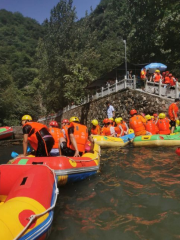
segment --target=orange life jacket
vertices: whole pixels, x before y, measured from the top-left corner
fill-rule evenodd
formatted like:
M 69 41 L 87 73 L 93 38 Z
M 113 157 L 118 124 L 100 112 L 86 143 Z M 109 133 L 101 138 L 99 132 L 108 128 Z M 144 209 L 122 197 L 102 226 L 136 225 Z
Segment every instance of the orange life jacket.
M 99 125 L 98 124 L 95 128 L 91 128 L 91 133 L 94 135 L 100 135 L 101 131 L 101 129 Z
M 146 121 L 143 117 L 139 115 L 136 115 L 130 118 L 130 120 L 129 125 L 130 123 L 130 128 L 134 130 L 135 133 L 141 131 L 145 130 L 145 126 L 143 125 L 147 122 Z
M 157 123 L 157 125 L 159 129 L 159 134 L 166 134 L 164 135 L 169 134 L 170 134 L 169 124 L 169 120 L 166 118 L 162 119 L 159 119 Z
M 175 117 L 177 117 L 177 114 L 179 110 L 177 104 L 175 103 L 173 103 L 169 106 L 168 113 L 171 120 L 175 121 Z M 174 118 L 173 112 L 174 110 L 175 116 Z
M 170 83 L 170 79 L 167 75 L 164 80 L 165 85 L 166 84 L 169 84 Z
M 155 73 L 154 76 L 153 80 L 154 78 L 154 82 L 159 82 L 162 77 L 160 74 Z
M 127 126 L 125 121 L 122 121 L 122 125 L 121 125 L 123 129 L 123 131 L 125 131 L 126 133 L 127 129 Z
M 115 128 L 115 132 L 117 133 L 117 137 L 124 136 L 124 134 L 123 127 L 121 123 L 117 124 L 117 126 Z M 122 127 L 122 131 L 121 129 Z M 121 128 L 120 129 L 120 127 L 121 127 Z
M 147 121 L 145 125 L 146 131 L 150 132 L 152 135 L 156 134 L 157 132 L 157 127 L 154 121 L 150 120 L 148 121 Z
M 146 71 L 142 70 L 141 71 L 140 75 L 141 79 L 145 79 L 146 77 Z
M 41 135 L 39 131 L 44 128 L 46 128 L 48 132 L 48 129 L 46 125 L 40 123 L 34 122 L 27 122 L 27 123 L 23 125 L 23 127 L 27 125 L 30 125 L 32 127 L 31 130 L 28 135 L 28 140 L 33 149 L 36 151 L 38 147 L 38 140 L 36 134 L 38 131 L 40 135 Z M 50 133 L 49 134 L 50 136 Z
M 82 125 L 78 123 L 72 122 L 74 123 L 71 123 L 69 127 L 74 127 L 74 136 L 76 140 L 78 150 L 80 151 L 78 152 L 85 152 L 85 146 L 88 139 L 88 130 L 86 126 L 84 125 Z M 67 147 L 73 150 L 75 150 L 71 142 L 70 143 L 70 138 L 68 133 L 67 138 Z
M 67 139 L 68 133 L 68 128 L 74 125 L 70 124 L 68 125 L 66 125 L 62 127 L 62 132 L 63 136 L 62 137 L 66 137 Z M 65 135 L 66 136 L 64 136 L 64 135 Z
M 176 84 L 176 80 L 173 76 L 171 77 L 170 78 L 170 84 L 171 86 L 175 86 Z
M 54 128 L 53 127 L 49 128 L 50 135 L 51 134 L 53 137 L 55 142 L 52 148 L 57 148 L 55 149 L 59 148 L 59 143 L 61 136 L 62 138 L 62 133 L 61 129 L 57 128 Z

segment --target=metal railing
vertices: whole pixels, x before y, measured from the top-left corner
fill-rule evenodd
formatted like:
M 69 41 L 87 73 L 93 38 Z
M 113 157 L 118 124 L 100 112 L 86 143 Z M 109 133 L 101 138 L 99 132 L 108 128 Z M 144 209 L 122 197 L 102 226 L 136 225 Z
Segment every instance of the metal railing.
M 75 108 L 90 102 L 94 100 L 96 100 L 100 98 L 119 91 L 125 89 L 129 88 L 130 89 L 138 90 L 137 86 L 138 84 L 137 80 L 136 79 L 134 75 L 132 79 L 127 79 L 126 77 L 122 80 L 116 80 L 114 84 L 110 85 L 109 83 L 106 87 L 101 87 L 95 94 L 91 96 L 89 94 L 86 98 L 82 99 L 81 98 L 81 103 L 78 105 L 69 105 L 64 108 L 56 114 L 47 116 L 48 117 L 43 117 L 38 120 L 40 122 L 46 120 L 51 120 L 57 117 L 62 115 L 62 113 L 64 113 Z M 146 92 L 150 94 L 157 95 L 160 97 L 170 98 L 174 99 L 179 97 L 178 81 L 176 84 L 173 88 L 169 86 L 166 84 L 162 84 L 162 82 L 156 83 L 148 81 L 146 81 L 145 86 L 145 90 L 142 92 Z

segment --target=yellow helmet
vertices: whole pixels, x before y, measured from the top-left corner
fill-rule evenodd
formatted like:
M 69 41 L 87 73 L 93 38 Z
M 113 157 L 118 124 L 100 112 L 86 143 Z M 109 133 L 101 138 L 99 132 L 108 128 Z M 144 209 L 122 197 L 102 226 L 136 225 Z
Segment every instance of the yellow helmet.
M 32 117 L 29 115 L 25 115 L 22 117 L 22 121 L 27 120 L 32 121 Z
M 115 119 L 116 124 L 120 123 L 123 119 L 120 117 Z
M 167 116 L 163 113 L 160 113 L 159 116 L 160 119 L 163 119 Z
M 95 119 L 94 119 L 90 122 L 95 126 L 99 125 L 98 124 L 98 121 Z
M 159 73 L 161 71 L 159 70 L 155 70 L 155 72 Z
M 79 118 L 74 116 L 75 117 L 71 117 L 69 121 L 70 122 L 79 122 Z
M 147 115 L 144 117 L 148 120 L 151 120 L 152 117 L 148 114 L 149 115 Z
M 154 119 L 154 116 L 151 116 L 152 119 Z
M 114 121 L 114 118 L 110 118 L 108 119 Z
M 180 122 L 179 120 L 176 120 L 176 125 L 179 126 Z

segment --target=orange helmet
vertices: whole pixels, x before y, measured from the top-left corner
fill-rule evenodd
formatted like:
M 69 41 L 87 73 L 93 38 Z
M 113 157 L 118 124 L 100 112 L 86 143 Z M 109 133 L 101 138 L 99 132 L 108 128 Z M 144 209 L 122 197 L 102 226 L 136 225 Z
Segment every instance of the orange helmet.
M 109 119 L 108 118 L 108 123 L 113 123 L 113 120 Z
M 104 125 L 105 124 L 109 122 L 109 119 L 107 118 L 103 120 Z
M 134 110 L 133 108 L 130 112 L 130 114 L 131 116 L 138 113 L 137 112 L 135 109 Z
M 58 127 L 58 123 L 55 121 L 51 121 L 49 124 L 49 126 L 51 126 Z
M 63 119 L 61 123 L 69 123 L 69 120 L 67 119 Z
M 172 77 L 172 74 L 169 74 L 169 77 Z
M 158 117 L 158 114 L 156 113 L 153 114 L 154 117 Z

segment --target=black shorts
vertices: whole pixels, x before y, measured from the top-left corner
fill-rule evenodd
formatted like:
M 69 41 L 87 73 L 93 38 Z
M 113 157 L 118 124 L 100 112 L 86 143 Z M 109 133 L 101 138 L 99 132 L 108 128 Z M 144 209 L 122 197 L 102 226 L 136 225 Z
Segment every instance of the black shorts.
M 66 156 L 73 157 L 75 153 L 75 150 L 73 150 L 67 147 L 67 143 L 66 142 L 62 142 L 61 147 L 61 149 L 62 155 Z M 83 153 L 81 152 L 79 152 L 79 154 L 81 157 Z
M 170 126 L 173 127 L 177 126 L 176 125 L 176 121 L 171 120 L 170 122 Z
M 44 157 L 49 156 L 49 154 L 54 144 L 54 140 L 53 137 L 49 137 L 45 138 L 47 137 L 43 138 L 39 133 L 36 134 L 38 141 L 38 145 L 35 155 L 37 157 Z

